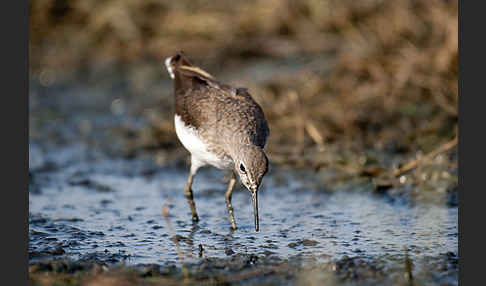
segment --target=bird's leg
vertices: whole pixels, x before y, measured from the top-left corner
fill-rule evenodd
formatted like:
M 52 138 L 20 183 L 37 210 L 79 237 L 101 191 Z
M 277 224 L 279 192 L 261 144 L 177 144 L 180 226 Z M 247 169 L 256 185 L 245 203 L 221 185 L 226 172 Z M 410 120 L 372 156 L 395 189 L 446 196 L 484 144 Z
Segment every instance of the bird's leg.
M 193 199 L 193 195 L 192 188 L 193 178 L 195 174 L 196 173 L 192 171 L 194 170 L 191 170 L 187 181 L 186 186 L 184 190 L 184 193 L 187 199 L 191 210 L 192 216 L 192 220 L 193 222 L 197 222 L 199 220 L 196 209 L 194 200 Z
M 236 226 L 235 219 L 233 213 L 233 209 L 231 201 L 232 197 L 232 193 L 234 186 L 236 182 L 235 176 L 233 172 L 231 174 L 231 180 L 230 178 L 229 184 L 227 190 L 225 194 L 227 209 L 229 216 L 230 221 L 233 229 L 234 229 L 238 228 Z

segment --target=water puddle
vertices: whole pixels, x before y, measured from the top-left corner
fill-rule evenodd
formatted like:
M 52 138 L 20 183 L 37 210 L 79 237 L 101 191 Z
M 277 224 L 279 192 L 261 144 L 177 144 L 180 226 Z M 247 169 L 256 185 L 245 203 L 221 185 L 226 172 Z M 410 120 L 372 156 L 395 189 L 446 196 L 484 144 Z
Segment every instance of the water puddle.
M 310 257 L 322 261 L 339 259 L 345 256 L 380 257 L 391 255 L 404 255 L 405 248 L 412 259 L 450 252 L 458 253 L 458 209 L 432 204 L 410 204 L 390 201 L 381 196 L 360 190 L 329 193 L 309 188 L 305 177 L 290 171 L 274 170 L 265 177 L 260 196 L 260 232 L 254 232 L 252 208 L 249 194 L 242 186 L 235 190 L 233 200 L 236 221 L 239 229 L 231 231 L 226 211 L 224 196 L 225 184 L 222 180 L 223 172 L 213 169 L 204 169 L 197 175 L 193 186 L 200 223 L 192 225 L 189 208 L 183 193 L 187 172 L 185 168 L 168 167 L 147 172 L 134 160 L 109 160 L 79 161 L 55 170 L 35 173 L 33 181 L 39 184 L 39 188 L 32 188 L 29 194 L 30 234 L 29 252 L 31 262 L 49 256 L 64 255 L 76 260 L 99 252 L 108 257 L 114 254 L 116 262 L 121 256 L 126 264 L 151 263 L 178 263 L 177 250 L 171 238 L 175 233 L 186 262 L 196 262 L 201 257 L 226 257 L 235 253 L 245 253 L 286 258 L 297 256 Z M 171 233 L 161 211 L 165 203 L 169 205 L 169 219 L 174 233 Z

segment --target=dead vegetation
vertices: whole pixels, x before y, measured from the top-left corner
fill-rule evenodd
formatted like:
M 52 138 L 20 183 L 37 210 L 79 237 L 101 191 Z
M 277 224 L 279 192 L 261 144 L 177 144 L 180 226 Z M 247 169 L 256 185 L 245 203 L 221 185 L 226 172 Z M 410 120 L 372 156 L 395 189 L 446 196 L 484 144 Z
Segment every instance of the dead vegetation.
M 138 1 L 98 1 L 92 0 L 68 1 L 38 0 L 30 2 L 30 54 L 31 74 L 35 77 L 49 76 L 58 79 L 78 69 L 100 65 L 120 64 L 128 70 L 139 67 L 133 63 L 147 60 L 157 67 L 161 59 L 177 50 L 184 50 L 198 63 L 209 68 L 243 62 L 249 58 L 267 58 L 276 59 L 302 55 L 331 55 L 335 62 L 332 69 L 324 74 L 311 69 L 296 70 L 291 76 L 274 77 L 249 87 L 265 111 L 271 127 L 269 151 L 271 160 L 276 163 L 319 168 L 325 166 L 337 166 L 348 173 L 359 174 L 369 167 L 370 158 L 355 155 L 370 149 L 383 150 L 415 161 L 417 152 L 429 153 L 457 136 L 458 69 L 458 1 L 444 0 L 377 0 L 355 1 L 351 0 L 253 1 L 166 1 L 160 0 Z M 160 123 L 150 119 L 155 130 L 144 135 L 143 145 L 158 140 L 168 141 L 175 140 L 175 134 L 165 117 Z M 399 172 L 400 166 L 379 162 L 380 168 L 393 169 L 388 173 Z

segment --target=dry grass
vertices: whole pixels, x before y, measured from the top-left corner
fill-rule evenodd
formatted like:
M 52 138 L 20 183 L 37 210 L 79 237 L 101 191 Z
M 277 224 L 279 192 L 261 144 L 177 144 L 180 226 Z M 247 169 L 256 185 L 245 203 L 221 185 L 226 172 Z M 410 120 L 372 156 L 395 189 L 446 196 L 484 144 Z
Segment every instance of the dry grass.
M 177 50 L 183 50 L 203 66 L 224 66 L 228 61 L 243 62 L 249 58 L 284 58 L 290 56 L 332 54 L 336 61 L 333 69 L 327 75 L 311 70 L 300 70 L 288 77 L 275 77 L 250 87 L 265 111 L 271 126 L 270 151 L 273 162 L 307 165 L 309 159 L 319 166 L 337 160 L 329 157 L 335 149 L 388 149 L 399 152 L 431 151 L 453 138 L 457 132 L 458 68 L 458 1 L 442 0 L 377 0 L 355 1 L 351 0 L 253 1 L 175 1 L 153 0 L 102 1 L 88 0 L 66 1 L 39 0 L 31 2 L 30 38 L 31 71 L 34 76 L 55 74 L 57 78 L 81 67 L 122 62 L 130 69 L 134 62 L 148 59 L 158 66 L 161 59 Z M 156 133 L 166 140 L 176 138 L 170 127 Z M 168 122 L 156 124 L 165 127 Z

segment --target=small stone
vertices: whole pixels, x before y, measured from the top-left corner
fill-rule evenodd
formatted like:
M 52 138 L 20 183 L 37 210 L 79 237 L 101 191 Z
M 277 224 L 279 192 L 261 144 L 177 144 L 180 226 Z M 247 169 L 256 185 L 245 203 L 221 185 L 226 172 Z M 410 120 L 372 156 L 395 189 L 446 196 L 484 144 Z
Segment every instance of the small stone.
M 297 247 L 297 243 L 293 242 L 292 242 L 287 245 L 291 248 L 293 248 Z
M 225 254 L 228 256 L 230 256 L 236 253 L 230 248 L 226 248 L 228 249 L 225 249 Z
M 314 246 L 318 244 L 318 242 L 313 240 L 305 239 L 301 241 L 302 245 L 307 246 Z

